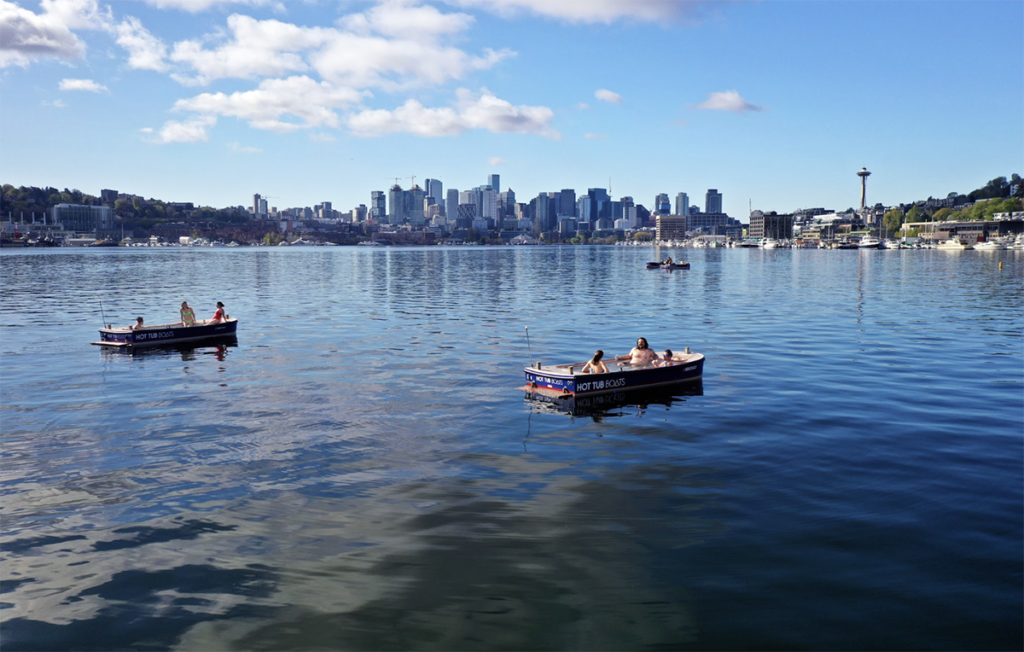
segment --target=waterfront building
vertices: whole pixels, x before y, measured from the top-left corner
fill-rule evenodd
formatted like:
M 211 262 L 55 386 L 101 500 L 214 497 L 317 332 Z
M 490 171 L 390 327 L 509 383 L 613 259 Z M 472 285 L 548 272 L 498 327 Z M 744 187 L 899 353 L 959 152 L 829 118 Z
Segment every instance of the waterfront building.
M 686 239 L 687 225 L 687 216 L 679 215 L 658 215 L 656 218 L 656 238 L 659 241 L 682 240 Z
M 675 208 L 674 213 L 677 215 L 689 215 L 689 199 L 687 193 L 683 192 L 679 192 L 676 196 L 675 201 Z
M 705 213 L 722 213 L 722 194 L 717 191 L 717 189 L 709 189 L 706 194 L 705 201 Z
M 101 189 L 100 196 L 101 202 L 105 204 L 113 204 L 118 198 L 118 191 L 110 189 Z
M 793 239 L 793 215 L 780 215 L 773 211 L 766 214 L 760 211 L 754 211 L 750 216 L 748 233 L 749 237 L 757 239 L 768 238 L 779 240 Z
M 51 214 L 53 224 L 62 226 L 66 231 L 87 234 L 96 234 L 105 230 L 113 229 L 113 214 L 111 208 L 107 206 L 94 206 L 62 203 L 52 207 Z

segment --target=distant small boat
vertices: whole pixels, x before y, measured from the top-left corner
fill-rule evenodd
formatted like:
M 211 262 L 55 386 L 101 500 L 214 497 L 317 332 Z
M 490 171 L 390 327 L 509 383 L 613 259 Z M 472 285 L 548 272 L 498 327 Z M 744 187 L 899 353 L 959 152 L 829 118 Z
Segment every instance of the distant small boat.
M 159 325 L 135 329 L 129 327 L 119 328 L 108 327 L 99 329 L 101 340 L 91 344 L 110 347 L 136 347 L 201 341 L 232 337 L 236 334 L 238 319 L 231 319 L 211 324 L 209 320 L 197 322 L 194 326 L 184 326 L 180 323 Z
M 879 249 L 882 243 L 878 238 L 871 236 L 865 236 L 858 242 L 857 247 L 859 249 Z
M 690 269 L 690 263 L 685 261 L 676 263 L 666 264 L 655 261 L 653 262 L 647 262 L 646 265 L 647 269 Z
M 586 362 L 543 366 L 539 363 L 534 367 L 524 368 L 527 384 L 523 389 L 533 392 L 554 392 L 560 395 L 594 395 L 662 386 L 701 379 L 705 357 L 701 353 L 684 353 L 674 355 L 671 365 L 655 366 L 648 364 L 634 366 L 626 362 L 608 361 L 609 373 L 581 373 Z
M 1007 250 L 1007 247 L 1004 243 L 992 240 L 978 242 L 972 247 L 976 250 L 981 251 Z

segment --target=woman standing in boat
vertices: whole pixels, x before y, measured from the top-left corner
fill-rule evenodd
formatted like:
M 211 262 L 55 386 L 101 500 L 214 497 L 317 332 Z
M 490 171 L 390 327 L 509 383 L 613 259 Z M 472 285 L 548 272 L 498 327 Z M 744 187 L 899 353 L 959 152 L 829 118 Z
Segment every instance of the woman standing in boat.
M 646 339 L 641 337 L 637 341 L 637 345 L 633 348 L 629 354 L 622 356 L 618 356 L 616 360 L 630 359 L 630 364 L 635 365 L 639 365 L 651 363 L 658 359 L 658 355 L 650 348 Z
M 215 324 L 220 323 L 224 321 L 228 318 L 225 312 L 223 303 L 221 301 L 216 302 L 217 309 L 210 323 L 211 324 Z
M 194 312 L 192 308 L 186 302 L 182 302 L 180 312 L 181 322 L 183 326 L 188 327 L 193 326 L 196 320 Z

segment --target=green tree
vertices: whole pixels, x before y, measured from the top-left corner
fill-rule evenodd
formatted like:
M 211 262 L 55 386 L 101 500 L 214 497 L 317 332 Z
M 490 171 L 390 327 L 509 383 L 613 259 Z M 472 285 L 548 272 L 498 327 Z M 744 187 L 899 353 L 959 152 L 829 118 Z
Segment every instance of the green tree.
M 932 217 L 933 221 L 947 221 L 953 213 L 952 209 L 948 207 L 944 207 L 935 212 Z
M 926 215 L 925 211 L 915 204 L 905 215 L 904 222 L 912 223 L 925 221 Z
M 903 222 L 903 214 L 901 210 L 893 208 L 886 212 L 883 216 L 883 226 L 887 232 L 895 233 L 899 230 Z
M 641 242 L 649 242 L 653 240 L 653 236 L 650 232 L 644 231 L 641 231 L 634 233 L 632 237 L 634 241 Z

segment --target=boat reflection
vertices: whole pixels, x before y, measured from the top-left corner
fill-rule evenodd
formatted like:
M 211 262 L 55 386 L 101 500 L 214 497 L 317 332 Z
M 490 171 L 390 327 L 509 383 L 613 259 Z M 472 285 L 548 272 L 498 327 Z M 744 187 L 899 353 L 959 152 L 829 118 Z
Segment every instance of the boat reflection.
M 198 356 L 212 355 L 219 361 L 223 361 L 231 348 L 237 347 L 238 341 L 236 336 L 231 335 L 211 340 L 207 339 L 200 342 L 176 343 L 170 343 L 163 345 L 152 345 L 145 347 L 100 347 L 100 354 L 105 359 L 115 359 L 120 358 L 129 359 L 158 358 L 176 356 L 180 356 L 182 361 L 195 361 Z
M 525 401 L 535 412 L 568 414 L 573 417 L 590 417 L 599 422 L 605 417 L 629 416 L 655 405 L 669 407 L 683 402 L 689 397 L 703 395 L 703 381 L 699 379 L 670 386 L 597 395 L 579 396 L 561 394 L 550 390 L 523 388 L 525 393 Z

